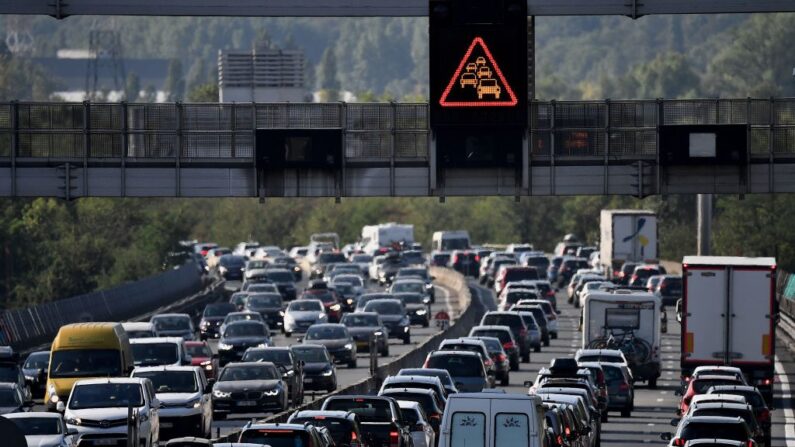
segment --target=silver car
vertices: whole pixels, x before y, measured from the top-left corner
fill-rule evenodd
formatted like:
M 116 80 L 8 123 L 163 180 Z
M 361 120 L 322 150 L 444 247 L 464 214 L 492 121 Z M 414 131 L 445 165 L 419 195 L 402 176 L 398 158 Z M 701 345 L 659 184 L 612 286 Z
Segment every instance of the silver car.
M 397 402 L 405 419 L 409 422 L 414 447 L 435 447 L 435 433 L 429 422 L 425 412 L 418 402 L 398 400 Z
M 300 299 L 291 302 L 285 311 L 283 329 L 285 335 L 289 336 L 294 332 L 303 333 L 307 331 L 310 326 L 317 323 L 326 323 L 328 319 L 323 303 L 319 300 L 304 299 Z
M 3 417 L 11 421 L 22 431 L 29 446 L 46 447 L 70 447 L 76 445 L 78 437 L 78 433 L 76 429 L 67 429 L 62 417 L 59 413 L 49 412 L 28 412 L 26 413 L 18 413 L 6 414 Z

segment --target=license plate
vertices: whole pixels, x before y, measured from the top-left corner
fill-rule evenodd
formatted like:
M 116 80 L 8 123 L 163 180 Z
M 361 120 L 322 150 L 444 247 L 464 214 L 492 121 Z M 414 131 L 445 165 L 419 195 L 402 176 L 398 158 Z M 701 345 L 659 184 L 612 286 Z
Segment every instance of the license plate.
M 116 445 L 118 442 L 114 439 L 97 439 L 93 441 L 93 444 L 98 446 L 109 445 Z
M 314 379 L 312 378 L 305 378 L 304 381 L 306 383 L 313 383 Z
M 238 405 L 244 407 L 252 407 L 257 405 L 257 402 L 255 401 L 242 401 L 238 402 Z
M 174 424 L 170 422 L 161 422 L 160 425 L 161 428 L 173 428 Z

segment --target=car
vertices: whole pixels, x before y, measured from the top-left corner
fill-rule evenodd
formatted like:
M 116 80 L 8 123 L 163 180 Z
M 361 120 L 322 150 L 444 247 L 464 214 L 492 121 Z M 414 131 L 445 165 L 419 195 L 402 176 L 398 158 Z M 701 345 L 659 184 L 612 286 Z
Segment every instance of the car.
M 634 409 L 634 389 L 632 376 L 629 368 L 625 365 L 614 363 L 607 363 L 603 362 L 599 364 L 604 372 L 608 395 L 608 410 L 616 410 L 620 411 L 622 417 L 631 417 L 631 414 Z M 587 365 L 591 363 L 585 362 L 581 365 Z
M 614 272 L 614 276 L 613 281 L 620 285 L 629 285 L 629 281 L 636 267 L 640 264 L 636 262 L 630 262 L 628 261 L 623 263 L 619 269 Z
M 600 405 L 600 409 L 602 412 L 603 422 L 608 422 L 608 409 L 610 406 L 610 395 L 608 390 L 607 381 L 604 369 L 600 363 L 594 362 L 585 362 L 583 363 L 578 363 L 578 368 L 586 369 L 590 372 L 591 380 L 596 386 L 596 390 Z
M 263 278 L 255 278 L 254 280 L 245 282 L 240 290 L 248 293 L 279 293 L 277 285 L 272 283 L 266 278 L 261 277 Z
M 501 312 L 489 311 L 484 314 L 479 324 L 483 326 L 508 326 L 511 330 L 514 337 L 519 347 L 519 351 L 522 362 L 526 363 L 530 361 L 530 341 L 528 329 L 521 316 L 518 312 L 510 311 Z
M 288 446 L 315 447 L 326 447 L 327 443 L 325 435 L 323 433 L 323 429 L 307 423 L 299 424 L 269 423 L 254 423 L 246 426 L 241 432 L 238 439 L 238 443 L 246 443 L 252 445 L 275 447 Z
M 410 320 L 411 324 L 417 324 L 427 328 L 430 326 L 430 298 L 426 295 L 422 293 L 408 292 L 399 292 L 393 294 L 394 298 L 399 299 L 404 305 Z
M 482 99 L 486 95 L 490 95 L 494 96 L 494 99 L 499 99 L 501 94 L 501 87 L 497 84 L 497 79 L 486 78 L 480 79 L 477 88 L 478 99 Z
M 0 383 L 0 415 L 4 415 L 12 413 L 29 411 L 34 405 L 32 400 L 26 396 L 25 391 L 16 383 Z
M 134 366 L 136 367 L 145 366 L 151 366 L 172 365 L 177 366 L 189 364 L 190 360 L 185 351 L 182 338 L 174 337 L 159 337 L 155 338 L 143 338 L 130 340 Z
M 269 267 L 265 272 L 263 276 L 273 284 L 277 286 L 278 292 L 284 300 L 288 301 L 296 299 L 297 292 L 296 291 L 294 271 L 286 269 Z
M 690 381 L 684 393 L 680 393 L 678 389 L 676 393 L 682 396 L 680 401 L 679 408 L 682 414 L 686 414 L 691 400 L 695 395 L 708 393 L 707 392 L 710 387 L 722 385 L 744 385 L 744 381 L 739 380 L 735 377 L 720 375 L 703 375 Z
M 557 339 L 558 335 L 558 324 L 557 313 L 554 309 L 551 303 L 543 299 L 531 299 L 527 300 L 522 300 L 516 304 L 519 306 L 540 306 L 543 310 L 545 318 L 547 330 L 551 339 Z M 536 318 L 537 322 L 540 319 Z
M 742 381 L 744 385 L 749 385 L 745 376 L 740 368 L 731 366 L 721 365 L 703 365 L 695 368 L 690 375 L 683 378 L 685 383 L 695 378 L 706 375 L 712 375 L 714 376 L 723 375 L 735 378 L 740 381 Z M 686 384 L 683 383 L 683 388 L 686 388 Z
M 551 338 L 549 330 L 549 323 L 545 314 L 543 307 L 534 304 L 530 305 L 519 304 L 511 307 L 510 312 L 527 312 L 532 313 L 540 331 L 541 341 L 544 346 L 549 346 Z
M 228 302 L 211 303 L 206 306 L 202 313 L 201 319 L 199 323 L 199 334 L 200 340 L 206 340 L 212 338 L 216 338 L 220 337 L 220 327 L 227 315 L 238 310 L 237 306 Z
M 377 272 L 377 282 L 382 286 L 389 286 L 399 270 L 404 267 L 408 266 L 406 262 L 401 258 L 399 254 L 393 252 L 389 252 L 384 257 L 383 261 L 377 265 L 376 274 Z
M 490 68 L 487 66 L 479 66 L 476 73 L 478 78 L 489 78 L 492 76 L 492 72 Z
M 696 439 L 711 438 L 720 438 L 743 442 L 747 447 L 756 447 L 756 443 L 753 439 L 749 428 L 745 422 L 741 417 L 697 416 L 692 416 L 682 420 L 675 433 L 661 433 L 660 438 L 665 441 L 670 441 L 668 446 L 683 446 L 688 441 Z
M 289 337 L 294 333 L 303 333 L 307 331 L 309 327 L 317 323 L 326 323 L 328 319 L 323 302 L 313 299 L 301 299 L 292 302 L 287 306 L 283 320 L 284 324 L 283 329 L 284 334 Z
M 683 287 L 682 277 L 679 275 L 663 275 L 654 292 L 656 295 L 661 297 L 663 305 L 667 306 L 674 305 L 682 296 Z
M 442 402 L 446 402 L 448 394 L 441 381 L 437 376 L 403 375 L 396 376 L 389 376 L 385 378 L 379 390 L 379 395 L 382 390 L 391 389 L 396 389 L 413 388 L 428 389 L 433 391 L 438 395 Z
M 415 293 L 425 295 L 427 290 L 425 281 L 420 279 L 404 278 L 400 279 L 396 278 L 395 279 L 387 291 L 387 292 L 392 294 L 401 293 Z
M 44 394 L 47 380 L 47 372 L 49 368 L 50 351 L 34 351 L 29 354 L 25 360 L 21 368 L 22 372 L 31 392 L 31 396 L 40 396 Z
M 418 403 L 422 408 L 427 416 L 434 432 L 438 433 L 443 412 L 444 412 L 444 403 L 442 399 L 434 390 L 418 388 L 387 388 L 380 390 L 378 396 L 385 396 L 393 398 L 398 401 L 409 401 Z
M 179 337 L 185 340 L 193 340 L 195 337 L 195 330 L 192 319 L 188 314 L 180 313 L 168 313 L 155 315 L 151 317 L 150 322 L 154 326 L 156 337 Z
M 24 435 L 28 446 L 37 447 L 69 447 L 77 445 L 77 438 L 78 432 L 75 428 L 68 429 L 62 417 L 59 413 L 47 412 L 27 412 L 25 413 L 16 413 L 4 414 L 3 417 L 13 423 Z
M 597 400 L 592 389 L 590 389 L 582 382 L 570 381 L 567 384 L 565 380 L 554 379 L 546 383 L 541 384 L 535 393 L 541 395 L 545 393 L 578 397 L 583 401 L 588 412 L 592 429 L 596 435 L 596 443 L 598 444 L 601 439 L 601 431 L 602 411 L 599 409 Z M 560 382 L 560 386 L 556 386 L 556 382 Z M 581 387 L 576 387 L 570 386 L 575 384 Z
M 260 313 L 248 311 L 242 311 L 238 312 L 230 312 L 224 319 L 222 323 L 219 328 L 219 338 L 224 331 L 227 325 L 239 321 L 255 321 L 265 323 L 265 321 L 263 317 Z
M 315 262 L 313 262 L 310 273 L 310 279 L 322 278 L 324 275 L 326 270 L 330 264 L 339 263 L 346 263 L 348 262 L 343 253 L 339 252 L 322 252 L 317 255 Z
M 437 251 L 430 254 L 429 265 L 433 266 L 442 267 L 446 267 L 448 264 L 451 256 L 449 252 L 443 252 Z
M 294 258 L 287 256 L 278 256 L 269 260 L 266 268 L 267 270 L 276 269 L 281 269 L 286 270 L 292 273 L 294 282 L 302 281 L 303 275 L 303 271 Z
M 459 392 L 448 370 L 439 368 L 429 368 L 425 367 L 423 368 L 403 368 L 398 372 L 397 376 L 405 376 L 434 377 L 439 379 L 445 391 L 445 398 L 449 397 L 449 395 Z
M 287 384 L 289 400 L 292 405 L 300 405 L 304 399 L 304 388 L 303 384 L 304 380 L 302 363 L 296 358 L 288 347 L 272 347 L 262 348 L 249 348 L 244 353 L 241 362 L 272 362 L 282 374 L 282 380 Z
M 217 261 L 217 271 L 220 277 L 228 281 L 231 280 L 243 281 L 243 272 L 245 268 L 246 261 L 246 257 L 229 254 L 223 254 Z M 211 263 L 208 259 L 208 265 Z
M 141 367 L 134 370 L 131 377 L 148 379 L 152 382 L 157 398 L 161 405 L 160 412 L 160 435 L 165 438 L 194 435 L 198 434 L 208 438 L 212 436 L 212 410 L 211 393 L 212 389 L 202 369 L 195 366 L 160 366 L 156 367 Z
M 577 363 L 591 362 L 604 363 L 616 363 L 628 366 L 628 362 L 625 357 L 622 351 L 610 349 L 578 349 L 575 353 L 574 357 Z
M 324 282 L 323 287 L 309 288 L 302 293 L 300 300 L 318 300 L 323 304 L 328 321 L 334 323 L 338 323 L 342 315 L 342 305 L 339 301 L 335 292 L 331 288 L 330 290 Z
M 428 368 L 444 369 L 448 371 L 454 382 L 457 389 L 463 392 L 479 392 L 488 387 L 489 383 L 486 371 L 481 355 L 475 352 L 469 351 L 440 351 L 429 352 L 423 367 Z
M 270 329 L 276 330 L 278 327 L 280 331 L 283 325 L 284 310 L 283 297 L 278 293 L 269 292 L 267 293 L 251 293 L 248 297 L 245 306 L 245 311 L 258 313 L 262 315 L 263 319 L 268 325 Z
M 772 421 L 770 411 L 762 394 L 758 388 L 748 385 L 717 385 L 709 388 L 706 392 L 709 395 L 720 395 L 724 396 L 733 395 L 744 397 L 746 401 L 752 407 L 758 423 L 764 432 L 765 436 L 764 444 L 770 447 Z
M 465 70 L 468 72 L 470 72 L 474 73 L 477 69 L 477 67 L 476 63 L 469 63 L 465 66 Z
M 201 367 L 207 379 L 215 379 L 219 370 L 219 356 L 213 352 L 209 345 L 206 341 L 190 341 L 183 343 L 183 347 L 188 357 L 190 357 L 190 365 Z
M 649 277 L 656 275 L 663 275 L 667 273 L 663 266 L 654 264 L 642 264 L 635 267 L 630 278 L 629 277 L 628 285 L 641 287 L 645 285 Z
M 272 345 L 269 328 L 265 323 L 257 321 L 237 321 L 226 325 L 218 344 L 218 350 L 221 366 L 225 365 L 230 362 L 239 361 L 247 348 L 254 347 L 266 347 Z
M 249 281 L 255 278 L 260 277 L 265 274 L 267 269 L 270 263 L 264 259 L 252 259 L 245 262 L 244 273 L 244 281 Z
M 388 330 L 381 320 L 379 314 L 372 312 L 355 312 L 344 315 L 341 322 L 348 330 L 355 342 L 358 350 L 369 352 L 371 336 L 374 340 L 376 349 L 381 356 L 385 357 L 389 356 Z
M 363 438 L 361 431 L 361 423 L 358 416 L 355 413 L 347 411 L 324 411 L 305 410 L 301 411 L 297 411 L 290 415 L 287 424 L 308 424 L 326 429 L 335 441 L 335 445 L 339 447 L 351 447 L 361 445 Z
M 107 378 L 80 380 L 75 383 L 67 403 L 58 401 L 58 409 L 64 412 L 64 419 L 68 428 L 79 432 L 80 444 L 97 445 L 98 441 L 107 445 L 115 440 L 116 445 L 126 445 L 128 430 L 128 412 L 131 407 L 139 413 L 136 429 L 139 437 L 137 444 L 141 447 L 154 447 L 159 444 L 160 424 L 160 404 L 151 381 L 145 378 Z
M 532 267 L 525 267 L 511 264 L 507 264 L 499 267 L 494 279 L 494 286 L 495 292 L 499 295 L 504 287 L 511 282 L 527 280 L 536 280 L 540 279 L 537 270 Z
M 311 326 L 307 331 L 303 341 L 313 345 L 324 345 L 335 363 L 346 363 L 349 368 L 357 368 L 357 348 L 354 340 L 348 331 L 346 326 L 338 323 L 324 323 Z
M 231 255 L 232 251 L 227 247 L 220 247 L 216 246 L 216 247 L 208 249 L 205 255 L 204 255 L 209 269 L 213 270 L 217 268 L 220 258 L 225 255 Z
M 520 257 L 520 262 L 523 266 L 536 268 L 538 272 L 539 277 L 545 277 L 547 270 L 550 265 L 550 261 L 548 257 L 541 252 L 530 252 Z
M 578 425 L 577 434 L 581 443 L 584 447 L 600 445 L 600 421 L 598 413 L 594 407 L 593 409 L 582 393 L 578 394 L 573 392 L 563 393 L 555 392 L 560 388 L 542 388 L 536 390 L 535 394 L 543 399 L 544 403 L 566 404 L 570 407 L 573 414 L 572 422 Z
M 518 311 L 518 313 L 527 327 L 528 335 L 530 346 L 534 352 L 540 352 L 542 345 L 542 332 L 532 312 Z
M 354 312 L 363 312 L 366 305 L 369 302 L 376 299 L 394 299 L 394 295 L 387 293 L 380 293 L 376 292 L 374 293 L 366 293 L 360 296 L 357 300 Z
M 410 344 L 411 330 L 411 323 L 406 310 L 402 302 L 397 299 L 378 299 L 367 302 L 363 310 L 366 312 L 377 312 L 387 329 L 389 338 L 398 338 L 402 340 L 404 344 Z
M 399 400 L 398 404 L 401 410 L 402 415 L 405 418 L 410 429 L 413 442 L 413 447 L 435 447 L 436 439 L 436 433 L 431 425 L 428 421 L 428 417 L 419 403 L 412 401 Z
M 508 359 L 511 370 L 519 370 L 520 356 L 519 348 L 514 338 L 511 329 L 507 326 L 495 325 L 489 326 L 474 326 L 470 331 L 468 337 L 493 337 L 498 339 L 501 344 Z
M 270 362 L 242 363 L 234 362 L 226 365 L 222 370 L 212 389 L 212 400 L 213 418 L 216 420 L 225 419 L 229 414 L 240 413 L 281 412 L 288 408 L 289 403 L 287 386 L 282 379 L 282 375 L 274 364 Z
M 485 345 L 495 369 L 495 380 L 499 380 L 501 386 L 508 386 L 510 383 L 510 372 L 511 368 L 508 356 L 503 348 L 503 346 L 499 339 L 495 337 L 480 336 L 478 337 L 468 337 L 466 338 L 482 341 Z
M 439 346 L 439 350 L 452 351 L 468 351 L 475 352 L 479 354 L 484 365 L 489 383 L 487 387 L 492 388 L 497 375 L 497 367 L 484 341 L 475 338 L 461 337 L 463 338 L 448 339 L 442 340 Z
M 507 311 L 514 305 L 521 301 L 537 300 L 539 296 L 536 290 L 532 290 L 524 288 L 519 288 L 520 286 L 516 288 L 504 288 L 502 293 L 498 296 L 499 301 L 498 310 L 503 311 Z M 509 283 L 509 287 L 515 283 Z
M 355 264 L 349 263 L 338 263 L 329 265 L 322 279 L 328 283 L 332 282 L 335 277 L 344 274 L 348 274 L 361 275 L 361 270 L 359 266 Z
M 229 303 L 233 305 L 238 311 L 242 311 L 244 309 L 246 300 L 248 296 L 248 292 L 243 291 L 239 292 L 236 292 L 231 295 L 229 299 Z
M 319 390 L 330 392 L 337 390 L 337 377 L 336 368 L 332 359 L 325 346 L 305 343 L 298 345 L 294 345 L 289 348 L 298 361 L 303 362 L 303 380 L 304 390 Z
M 430 275 L 427 268 L 423 267 L 405 267 L 400 269 L 399 269 L 395 277 L 396 279 L 413 278 L 418 278 L 424 281 L 426 292 L 431 298 L 431 303 L 435 303 L 435 289 L 433 285 L 434 277 Z
M 148 338 L 157 336 L 155 330 L 154 325 L 149 322 L 123 322 L 122 326 L 124 330 L 127 334 L 129 339 L 136 338 Z
M 755 442 L 760 446 L 771 447 L 766 438 L 765 432 L 756 419 L 752 407 L 747 404 L 736 404 L 708 402 L 700 402 L 702 403 L 692 404 L 684 418 L 696 416 L 711 416 L 734 417 L 741 417 L 745 422 L 748 427 Z M 670 422 L 673 424 L 677 419 L 674 419 Z
M 232 252 L 233 254 L 246 257 L 253 257 L 248 255 L 250 251 L 255 251 L 261 245 L 255 241 L 248 241 L 246 242 L 241 242 L 236 245 Z
M 590 265 L 586 259 L 579 258 L 568 256 L 564 256 L 561 260 L 556 279 L 559 287 L 570 283 L 572 278 L 579 269 L 589 269 Z M 554 264 L 554 258 L 553 260 L 553 266 Z
M 477 277 L 479 272 L 479 264 L 480 260 L 476 252 L 468 250 L 452 250 L 448 266 L 449 267 L 465 276 Z
M 326 398 L 322 406 L 321 411 L 349 411 L 355 413 L 360 418 L 362 433 L 369 445 L 388 445 L 392 447 L 410 447 L 412 443 L 412 438 L 408 421 L 403 417 L 396 400 L 386 396 L 358 395 L 335 395 Z
M 373 260 L 373 256 L 368 254 L 360 253 L 355 253 L 350 258 L 350 262 L 359 266 L 362 275 L 367 276 L 369 275 L 369 267 Z

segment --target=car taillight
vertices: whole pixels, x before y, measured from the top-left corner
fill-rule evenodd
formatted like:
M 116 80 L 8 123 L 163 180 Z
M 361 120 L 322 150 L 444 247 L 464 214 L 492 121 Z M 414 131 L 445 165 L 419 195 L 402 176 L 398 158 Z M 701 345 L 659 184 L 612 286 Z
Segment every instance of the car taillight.
M 527 335 L 527 330 L 525 329 L 520 329 L 519 335 L 521 336 L 519 337 L 526 337 Z
M 389 434 L 390 447 L 398 447 L 399 445 L 399 433 L 396 431 L 391 431 Z
M 501 353 L 496 355 L 496 361 L 501 363 L 505 361 L 507 357 L 506 356 L 506 355 Z
M 674 438 L 672 442 L 673 445 L 678 447 L 682 447 L 684 446 L 686 441 L 684 439 L 680 438 Z
M 759 413 L 758 420 L 761 422 L 766 422 L 770 421 L 770 414 L 769 410 L 766 408 Z
M 554 313 L 547 315 L 548 320 L 552 321 L 557 319 L 556 315 Z
M 440 421 L 441 419 L 441 415 L 437 413 L 434 413 L 429 416 L 432 420 Z
M 484 365 L 487 366 L 492 366 L 493 364 L 492 360 L 491 359 L 487 359 L 484 361 Z
M 480 257 L 479 255 L 475 255 L 474 260 L 476 261 L 474 262 L 478 262 L 480 261 Z
M 510 341 L 503 344 L 503 348 L 507 350 L 514 349 L 515 347 L 514 343 L 511 341 Z
M 628 391 L 629 389 L 629 385 L 626 383 L 621 383 L 619 386 L 619 390 L 622 391 Z
M 747 442 L 747 447 L 755 447 L 755 445 L 754 441 L 749 439 Z
M 423 365 L 423 368 L 428 368 L 429 366 L 429 361 L 427 358 Z
M 557 444 L 558 446 L 562 446 L 563 444 L 563 439 L 561 435 L 558 435 L 556 439 Z
M 773 384 L 773 379 L 769 378 L 764 378 L 766 379 L 759 380 L 757 383 L 758 385 L 769 386 Z
M 550 290 L 546 292 L 546 295 L 550 297 L 554 297 L 555 295 L 554 291 L 552 290 Z
M 358 438 L 356 434 L 356 432 L 351 432 L 351 436 L 350 437 L 352 442 L 357 440 Z
M 453 258 L 453 263 L 458 263 L 459 261 L 459 256 L 457 255 L 456 254 Z
M 635 282 L 638 278 L 638 276 L 637 275 L 633 275 L 630 280 L 630 282 Z
M 565 429 L 565 433 L 567 437 L 571 435 L 571 431 L 570 427 L 566 427 Z

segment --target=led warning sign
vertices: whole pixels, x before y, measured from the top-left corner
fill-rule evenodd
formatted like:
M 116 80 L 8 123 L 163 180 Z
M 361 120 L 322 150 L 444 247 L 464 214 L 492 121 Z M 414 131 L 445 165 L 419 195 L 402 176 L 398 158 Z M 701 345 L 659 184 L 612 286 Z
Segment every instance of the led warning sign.
M 498 64 L 482 37 L 475 37 L 472 41 L 442 94 L 439 102 L 442 107 L 512 107 L 517 105 L 518 101 L 516 95 L 503 74 Z

